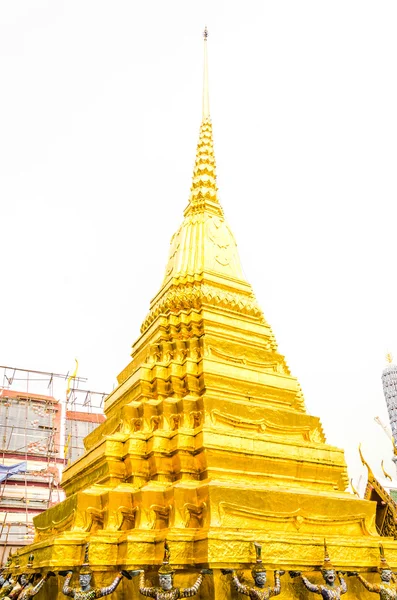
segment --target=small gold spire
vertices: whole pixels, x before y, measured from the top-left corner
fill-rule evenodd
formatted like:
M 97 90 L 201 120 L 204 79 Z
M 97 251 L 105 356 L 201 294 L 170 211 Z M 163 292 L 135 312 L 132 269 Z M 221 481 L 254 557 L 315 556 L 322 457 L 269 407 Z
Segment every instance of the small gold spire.
M 386 359 L 389 364 L 391 364 L 393 361 L 393 357 L 392 353 L 388 352 L 386 355 Z
M 210 118 L 209 103 L 209 97 L 208 74 L 208 63 L 207 50 L 207 46 L 208 30 L 206 25 L 203 33 L 204 43 L 204 67 L 203 90 L 203 112 L 202 116 L 203 120 Z

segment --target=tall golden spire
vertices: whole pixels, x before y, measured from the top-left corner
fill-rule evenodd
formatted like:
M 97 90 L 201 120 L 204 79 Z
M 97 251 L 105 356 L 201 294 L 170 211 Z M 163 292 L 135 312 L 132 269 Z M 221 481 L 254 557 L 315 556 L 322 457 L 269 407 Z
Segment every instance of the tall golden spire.
M 188 205 L 185 210 L 183 223 L 172 238 L 168 262 L 162 287 L 151 303 L 150 311 L 142 326 L 141 332 L 145 331 L 163 310 L 177 311 L 200 307 L 204 303 L 223 305 L 231 310 L 251 315 L 260 322 L 264 321 L 263 315 L 257 303 L 251 287 L 245 279 L 241 266 L 235 239 L 226 221 L 218 197 L 218 191 L 216 179 L 216 165 L 209 107 L 207 45 L 208 31 L 206 27 L 203 34 L 204 42 L 203 112 Z
M 204 69 L 203 92 L 203 121 L 210 117 L 209 104 L 209 96 L 208 73 L 208 64 L 207 45 L 208 31 L 206 25 L 203 33 L 204 41 Z
M 214 215 L 222 216 L 223 212 L 218 199 L 216 181 L 216 166 L 213 143 L 212 130 L 212 125 L 209 110 L 208 62 L 207 47 L 208 31 L 206 26 L 203 34 L 204 40 L 204 67 L 202 121 L 199 136 L 190 197 L 188 206 L 185 211 L 185 216 L 192 212 L 196 213 L 206 211 Z

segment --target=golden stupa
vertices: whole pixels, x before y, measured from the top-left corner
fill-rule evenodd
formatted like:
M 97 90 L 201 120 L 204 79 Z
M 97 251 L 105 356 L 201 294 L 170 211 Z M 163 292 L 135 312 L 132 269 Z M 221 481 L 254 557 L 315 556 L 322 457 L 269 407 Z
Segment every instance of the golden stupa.
M 206 577 L 199 595 L 203 598 L 225 599 L 237 596 L 221 567 L 248 570 L 255 557 L 254 541 L 262 544 L 262 560 L 268 569 L 298 569 L 308 573 L 314 581 L 321 581 L 319 570 L 324 560 L 323 545 L 325 537 L 332 562 L 337 569 L 368 571 L 379 563 L 379 541 L 383 542 L 389 564 L 397 566 L 397 542 L 378 535 L 375 523 L 375 502 L 361 500 L 346 491 L 348 480 L 343 451 L 327 444 L 319 419 L 306 413 L 301 388 L 277 348 L 275 338 L 241 269 L 236 243 L 219 204 L 208 94 L 207 69 L 207 36 L 204 40 L 205 55 L 203 113 L 190 196 L 181 226 L 173 236 L 164 280 L 142 325 L 140 335 L 132 349 L 132 360 L 118 376 L 118 386 L 105 400 L 106 421 L 85 439 L 85 454 L 64 471 L 62 483 L 67 499 L 35 518 L 35 543 L 19 551 L 20 573 L 33 551 L 35 569 L 77 569 L 83 562 L 85 544 L 90 541 L 89 559 L 96 585 L 110 581 L 118 568 L 131 569 L 145 568 L 148 578 L 154 578 L 162 559 L 164 539 L 168 540 L 177 585 L 187 585 L 201 566 L 213 568 L 213 576 Z M 285 598 L 307 597 L 300 583 L 284 575 L 281 594 Z M 40 593 L 49 598 L 62 597 L 62 577 L 51 578 Z M 113 595 L 140 597 L 136 578 L 122 583 Z M 347 598 L 371 598 L 370 594 L 351 577 Z

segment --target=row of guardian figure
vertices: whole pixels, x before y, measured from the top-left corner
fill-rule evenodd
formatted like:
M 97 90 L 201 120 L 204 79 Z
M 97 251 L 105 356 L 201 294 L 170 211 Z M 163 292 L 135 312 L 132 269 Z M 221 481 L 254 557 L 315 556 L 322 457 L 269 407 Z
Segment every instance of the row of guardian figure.
M 110 594 L 115 591 L 123 577 L 130 579 L 139 575 L 139 590 L 142 595 L 159 600 L 176 600 L 182 598 L 195 596 L 199 591 L 204 575 L 212 575 L 212 569 L 202 569 L 193 585 L 187 588 L 174 587 L 174 570 L 170 564 L 170 554 L 167 542 L 165 542 L 163 562 L 158 572 L 159 585 L 155 587 L 145 585 L 145 570 L 120 571 L 109 586 L 97 588 L 91 588 L 92 573 L 89 563 L 88 552 L 89 544 L 86 544 L 84 562 L 80 570 L 78 587 L 71 587 L 72 570 L 58 572 L 65 578 L 62 590 L 64 595 L 79 600 L 93 600 Z M 260 544 L 255 543 L 256 561 L 251 570 L 254 584 L 242 583 L 234 569 L 220 569 L 224 576 L 231 576 L 232 583 L 239 593 L 248 596 L 253 600 L 266 600 L 281 593 L 281 577 L 285 574 L 284 570 L 274 570 L 274 586 L 267 585 L 267 573 L 262 561 Z M 38 593 L 49 578 L 56 575 L 50 570 L 45 576 L 24 573 L 15 578 L 10 565 L 6 565 L 0 576 L 0 600 L 29 600 Z M 339 600 L 341 596 L 347 592 L 347 585 L 344 577 L 345 573 L 334 569 L 329 556 L 325 539 L 324 542 L 324 560 L 321 571 L 325 584 L 314 584 L 299 571 L 288 571 L 291 578 L 301 578 L 304 585 L 309 591 L 322 596 L 323 600 Z M 380 546 L 380 583 L 372 584 L 357 572 L 347 572 L 348 577 L 356 577 L 368 591 L 378 594 L 381 600 L 397 600 L 397 578 L 387 563 L 382 546 Z M 28 566 L 33 567 L 33 556 L 30 554 Z

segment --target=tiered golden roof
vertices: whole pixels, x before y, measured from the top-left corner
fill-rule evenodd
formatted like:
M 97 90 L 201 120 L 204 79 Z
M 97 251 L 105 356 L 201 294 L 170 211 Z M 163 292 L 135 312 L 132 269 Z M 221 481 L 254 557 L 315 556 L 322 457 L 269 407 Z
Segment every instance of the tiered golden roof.
M 343 451 L 327 444 L 318 418 L 307 414 L 298 380 L 292 376 L 242 270 L 235 241 L 219 203 L 208 96 L 207 67 L 205 63 L 203 115 L 190 196 L 182 224 L 173 237 L 165 276 L 132 350 L 132 360 L 118 377 L 118 386 L 107 398 L 105 408 L 107 420 L 85 439 L 86 453 L 64 471 L 63 484 L 68 499 L 36 518 L 36 561 L 63 568 L 81 563 L 83 545 L 90 540 L 90 561 L 93 571 L 161 564 L 164 538 L 170 544 L 173 563 L 187 574 L 192 565 L 209 565 L 215 569 L 213 598 L 226 598 L 231 594 L 217 569 L 221 567 L 247 567 L 253 560 L 253 540 L 263 544 L 263 562 L 269 568 L 311 569 L 323 563 L 323 538 L 332 549 L 333 563 L 340 568 L 367 567 L 378 554 L 378 538 L 374 521 L 374 503 L 358 499 L 345 491 L 348 483 Z M 388 558 L 397 565 L 397 546 L 386 541 Z M 293 597 L 292 587 L 283 597 Z

